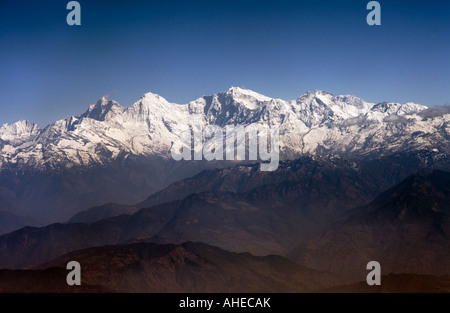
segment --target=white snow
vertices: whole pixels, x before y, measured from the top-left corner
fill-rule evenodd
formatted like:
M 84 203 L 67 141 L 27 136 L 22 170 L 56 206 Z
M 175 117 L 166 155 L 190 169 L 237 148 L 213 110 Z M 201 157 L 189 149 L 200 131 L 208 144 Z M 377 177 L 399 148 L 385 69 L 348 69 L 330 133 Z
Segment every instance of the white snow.
M 426 106 L 413 103 L 402 104 L 389 102 L 373 104 L 351 95 L 337 96 L 318 90 L 306 93 L 295 100 L 287 101 L 268 97 L 250 90 L 232 86 L 228 91 L 203 97 L 183 105 L 168 102 L 165 98 L 153 93 L 146 93 L 130 107 L 122 107 L 116 102 L 103 98 L 88 108 L 87 112 L 76 117 L 70 117 L 57 121 L 42 130 L 36 125 L 23 120 L 10 125 L 6 124 L 0 127 L 0 168 L 9 163 L 16 163 L 20 159 L 29 166 L 40 167 L 47 165 L 72 167 L 77 164 L 87 165 L 93 163 L 102 163 L 118 156 L 120 152 L 138 155 L 160 155 L 164 157 L 170 157 L 169 151 L 173 141 L 178 139 L 176 134 L 187 126 L 197 116 L 201 116 L 204 124 L 235 125 L 244 125 L 259 124 L 280 127 L 280 150 L 295 155 L 306 153 L 316 154 L 319 147 L 324 147 L 334 153 L 350 153 L 357 156 L 368 155 L 381 149 L 386 153 L 408 149 L 435 149 L 449 144 L 447 139 L 450 132 L 450 114 L 424 120 L 418 113 L 426 109 Z M 421 136 L 412 141 L 411 135 L 418 132 L 434 136 Z

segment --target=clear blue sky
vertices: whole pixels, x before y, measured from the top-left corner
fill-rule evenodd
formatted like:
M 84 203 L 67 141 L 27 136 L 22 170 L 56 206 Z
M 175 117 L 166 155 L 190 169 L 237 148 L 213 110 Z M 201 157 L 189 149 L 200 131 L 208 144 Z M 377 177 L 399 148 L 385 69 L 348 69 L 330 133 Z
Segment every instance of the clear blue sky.
M 272 97 L 294 99 L 306 91 L 319 89 L 338 94 L 353 94 L 372 102 L 386 101 L 415 102 L 427 105 L 450 103 L 450 1 L 381 0 L 382 25 L 369 27 L 366 22 L 368 0 L 336 1 L 249 1 L 241 0 L 175 1 L 106 1 L 80 0 L 82 26 L 68 26 L 66 21 L 68 1 L 48 1 L 0 0 L 0 124 L 26 119 L 44 126 L 58 119 L 84 112 L 90 104 L 107 93 L 125 107 L 131 105 L 145 92 L 155 92 L 176 103 L 185 103 L 204 95 L 226 90 L 232 85 L 248 88 Z

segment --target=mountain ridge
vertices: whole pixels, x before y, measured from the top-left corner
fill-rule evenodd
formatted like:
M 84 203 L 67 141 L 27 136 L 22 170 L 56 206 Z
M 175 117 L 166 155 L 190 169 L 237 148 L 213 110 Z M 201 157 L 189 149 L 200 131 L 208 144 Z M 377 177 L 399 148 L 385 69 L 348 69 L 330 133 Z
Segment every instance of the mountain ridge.
M 382 193 L 368 204 L 355 209 L 352 215 L 343 222 L 325 232 L 320 238 L 316 238 L 299 249 L 298 256 L 293 258 L 309 267 L 319 270 L 339 271 L 344 275 L 353 276 L 361 274 L 364 269 L 361 265 L 368 260 L 376 260 L 381 262 L 383 268 L 395 273 L 404 272 L 421 273 L 432 272 L 436 275 L 444 275 L 449 274 L 448 269 L 450 262 L 450 248 L 448 239 L 450 235 L 450 172 L 434 170 L 419 173 L 408 177 L 399 184 Z M 333 258 L 333 262 L 327 261 Z
M 137 241 L 130 243 L 98 247 L 75 251 L 43 264 L 31 270 L 0 270 L 0 292 L 7 292 L 308 292 L 351 282 L 334 274 L 320 272 L 308 269 L 280 256 L 257 257 L 247 253 L 234 253 L 203 243 L 187 242 L 177 245 L 160 245 L 143 241 Z M 82 285 L 70 287 L 66 284 L 66 263 L 71 260 L 78 260 L 82 265 Z
M 429 107 L 412 103 L 403 104 L 387 102 L 373 104 L 351 95 L 337 96 L 321 91 L 307 92 L 296 99 L 287 101 L 268 97 L 250 90 L 232 87 L 228 91 L 202 97 L 183 105 L 171 103 L 157 94 L 147 93 L 130 107 L 123 107 L 115 101 L 102 97 L 96 104 L 90 105 L 85 113 L 59 120 L 43 129 L 34 124 L 24 121 L 9 125 L 3 125 L 0 129 L 0 170 L 7 165 L 27 166 L 32 168 L 86 166 L 97 163 L 102 164 L 108 159 L 116 159 L 120 154 L 131 155 L 157 155 L 168 159 L 171 145 L 177 139 L 176 132 L 194 115 L 202 115 L 205 124 L 215 124 L 220 126 L 260 124 L 269 126 L 280 125 L 280 142 L 282 158 L 291 158 L 296 155 L 333 153 L 352 157 L 359 156 L 379 155 L 378 149 L 385 148 L 385 153 L 432 146 L 439 151 L 448 151 L 448 144 L 434 144 L 450 133 L 450 115 L 445 112 L 440 115 L 425 119 L 419 114 Z M 22 136 L 13 129 L 22 128 L 25 123 L 29 136 Z M 394 137 L 395 144 L 390 148 L 382 142 L 388 137 Z M 414 133 L 416 142 L 407 139 Z
M 84 113 L 57 121 L 42 129 L 26 121 L 0 127 L 0 209 L 21 216 L 29 216 L 42 223 L 48 223 L 65 221 L 78 212 L 110 202 L 125 204 L 133 204 L 179 180 L 192 176 L 206 169 L 229 167 L 239 164 L 248 164 L 250 160 L 238 161 L 174 161 L 170 152 L 172 146 L 195 117 L 200 117 L 204 125 L 216 125 L 220 127 L 231 125 L 278 127 L 280 136 L 280 160 L 293 160 L 305 156 L 329 157 L 337 156 L 351 160 L 376 160 L 400 154 L 420 155 L 424 151 L 433 154 L 433 163 L 445 160 L 450 152 L 450 110 L 431 108 L 411 103 L 402 104 L 386 102 L 377 104 L 369 103 L 355 96 L 336 96 L 320 90 L 305 93 L 296 99 L 288 101 L 267 97 L 250 90 L 233 87 L 226 91 L 202 97 L 183 105 L 171 103 L 157 94 L 147 93 L 131 106 L 125 107 L 106 97 L 89 106 Z
M 405 219 L 392 223 L 390 215 L 384 214 L 381 221 L 371 215 L 370 205 L 375 205 L 378 211 L 383 201 L 375 200 L 354 210 L 352 204 L 363 203 L 367 197 L 354 198 L 367 188 L 359 182 L 352 183 L 352 175 L 332 175 L 320 172 L 314 175 L 317 179 L 295 183 L 267 184 L 240 194 L 221 191 L 208 191 L 192 194 L 183 199 L 143 209 L 132 215 L 122 215 L 91 223 L 55 224 L 40 228 L 27 227 L 0 237 L 0 267 L 15 269 L 35 266 L 71 251 L 97 246 L 119 244 L 138 238 L 146 238 L 158 244 L 179 243 L 187 241 L 199 241 L 235 252 L 250 252 L 256 255 L 280 254 L 312 269 L 337 273 L 350 277 L 364 277 L 366 261 L 374 259 L 381 262 L 385 271 L 403 272 L 408 271 L 434 275 L 449 274 L 444 265 L 449 263 L 448 236 L 450 232 L 449 217 L 439 218 L 441 213 L 437 212 L 425 218 Z M 435 203 L 447 203 L 442 209 L 448 211 L 448 193 L 441 191 L 449 189 L 450 172 L 442 172 L 443 180 L 430 179 L 435 187 L 428 192 L 426 205 L 432 209 Z M 382 199 L 392 194 L 392 201 L 399 201 L 412 206 L 419 204 L 405 201 L 402 194 L 394 191 L 404 189 L 404 185 L 410 186 L 411 178 L 407 178 L 375 199 Z M 415 190 L 421 190 L 428 185 L 428 179 L 422 182 L 420 173 L 415 175 L 420 183 Z M 353 255 L 350 263 L 346 255 Z M 413 206 L 408 212 L 416 212 Z

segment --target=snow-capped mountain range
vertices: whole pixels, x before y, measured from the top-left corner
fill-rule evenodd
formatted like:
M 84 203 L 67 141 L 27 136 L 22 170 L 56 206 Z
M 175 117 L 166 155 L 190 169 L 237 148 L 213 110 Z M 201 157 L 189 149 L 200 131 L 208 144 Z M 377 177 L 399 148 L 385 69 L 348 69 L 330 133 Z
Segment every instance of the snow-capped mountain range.
M 403 104 L 386 102 L 376 104 L 367 102 L 354 96 L 336 96 L 323 91 L 308 92 L 296 99 L 288 101 L 271 98 L 249 90 L 233 87 L 227 91 L 203 97 L 184 105 L 171 103 L 159 95 L 148 93 L 130 107 L 124 107 L 103 97 L 95 104 L 90 105 L 86 113 L 60 120 L 42 129 L 37 125 L 23 120 L 10 125 L 6 124 L 0 127 L 0 168 L 15 166 L 39 169 L 103 164 L 120 156 L 125 158 L 130 155 L 159 156 L 170 159 L 170 147 L 177 138 L 174 134 L 196 115 L 202 114 L 205 125 L 216 124 L 220 126 L 260 124 L 279 127 L 281 158 L 293 158 L 302 154 L 320 155 L 335 154 L 353 158 L 370 158 L 397 152 L 420 150 L 424 149 L 447 154 L 450 150 L 450 112 L 444 110 L 438 114 L 427 114 L 433 109 L 420 104 L 410 103 Z

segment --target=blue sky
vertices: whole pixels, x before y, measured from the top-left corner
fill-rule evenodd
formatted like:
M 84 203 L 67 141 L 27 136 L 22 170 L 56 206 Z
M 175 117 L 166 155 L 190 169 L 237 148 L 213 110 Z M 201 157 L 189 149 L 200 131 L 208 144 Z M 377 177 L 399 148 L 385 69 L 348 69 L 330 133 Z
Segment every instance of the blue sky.
M 0 0 L 0 124 L 26 119 L 44 126 L 58 119 L 84 112 L 90 104 L 107 93 L 125 107 L 133 104 L 144 92 L 155 92 L 173 102 L 182 103 L 235 86 L 251 89 L 272 97 L 294 99 L 309 90 L 321 89 L 337 94 L 353 94 L 372 102 L 387 101 L 407 102 L 411 101 L 427 105 L 450 103 L 450 1 L 381 1 L 381 26 L 368 26 L 366 21 L 368 1 L 350 0 L 336 1 L 244 1 L 189 0 L 181 1 L 81 1 L 81 26 L 67 26 L 67 1 L 46 1 Z

